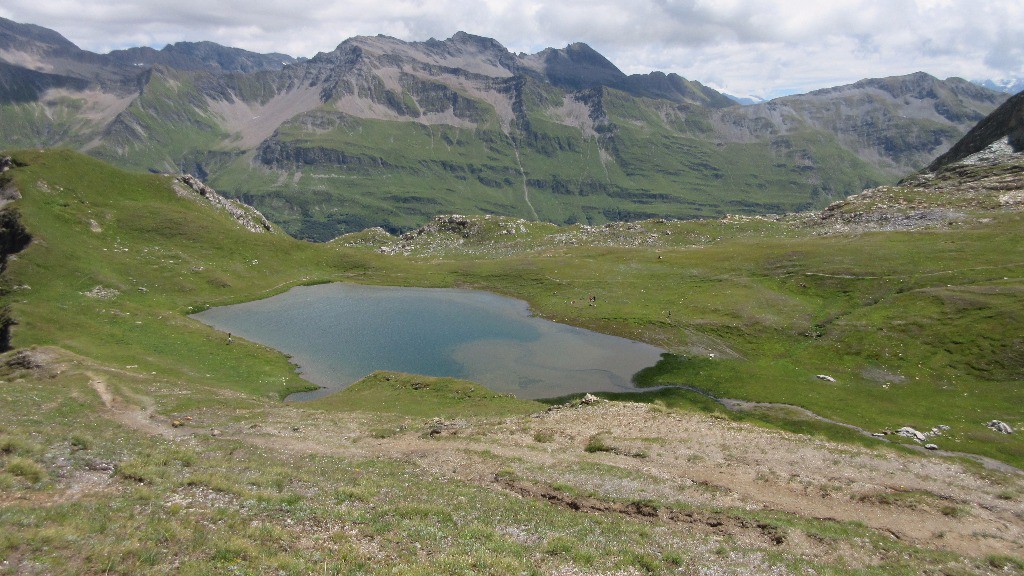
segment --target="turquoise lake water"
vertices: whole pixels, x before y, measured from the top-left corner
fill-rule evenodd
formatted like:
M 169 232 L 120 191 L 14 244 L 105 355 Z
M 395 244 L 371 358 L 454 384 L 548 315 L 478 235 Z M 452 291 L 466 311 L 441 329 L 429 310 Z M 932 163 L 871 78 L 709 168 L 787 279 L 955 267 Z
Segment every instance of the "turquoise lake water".
M 378 369 L 468 379 L 494 390 L 524 398 L 542 398 L 587 391 L 632 391 L 631 375 L 656 363 L 664 351 L 653 346 L 532 317 L 525 302 L 481 291 L 367 286 L 339 283 L 299 287 L 269 299 L 210 309 L 192 317 L 221 330 L 276 349 L 290 355 L 303 377 L 325 388 L 321 391 L 296 395 L 289 399 L 308 399 L 340 389 Z

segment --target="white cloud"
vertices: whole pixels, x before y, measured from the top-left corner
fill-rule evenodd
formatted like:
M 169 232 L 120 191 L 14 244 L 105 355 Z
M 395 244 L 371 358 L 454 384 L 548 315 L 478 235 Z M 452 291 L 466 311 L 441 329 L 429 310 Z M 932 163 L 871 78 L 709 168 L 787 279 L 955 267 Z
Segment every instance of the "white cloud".
M 460 30 L 494 38 L 512 50 L 532 52 L 548 46 L 560 47 L 577 40 L 590 44 L 628 73 L 643 73 L 655 70 L 672 71 L 734 93 L 772 95 L 847 83 L 861 78 L 903 74 L 921 70 L 943 77 L 954 75 L 970 78 L 1024 77 L 1024 5 L 1017 0 L 714 0 L 577 0 L 513 2 L 509 0 L 298 0 L 279 2 L 184 0 L 113 0 L 104 4 L 74 0 L 6 0 L 0 16 L 55 29 L 83 48 L 101 52 L 134 45 L 160 46 L 179 40 L 208 40 L 261 52 L 277 51 L 303 57 L 331 50 L 347 37 L 382 33 L 408 40 L 446 38 Z

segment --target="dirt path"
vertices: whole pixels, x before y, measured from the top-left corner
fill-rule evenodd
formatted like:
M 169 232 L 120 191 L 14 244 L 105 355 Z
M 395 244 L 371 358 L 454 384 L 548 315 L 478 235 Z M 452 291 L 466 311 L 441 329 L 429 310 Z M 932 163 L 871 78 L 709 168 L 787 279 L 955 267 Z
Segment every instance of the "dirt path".
M 89 372 L 90 385 L 100 397 L 108 414 L 115 420 L 128 427 L 150 434 L 163 436 L 169 438 L 184 436 L 192 432 L 184 429 L 180 430 L 173 427 L 171 422 L 163 422 L 158 419 L 153 407 L 145 408 L 131 404 L 112 393 L 105 378 L 95 373 Z

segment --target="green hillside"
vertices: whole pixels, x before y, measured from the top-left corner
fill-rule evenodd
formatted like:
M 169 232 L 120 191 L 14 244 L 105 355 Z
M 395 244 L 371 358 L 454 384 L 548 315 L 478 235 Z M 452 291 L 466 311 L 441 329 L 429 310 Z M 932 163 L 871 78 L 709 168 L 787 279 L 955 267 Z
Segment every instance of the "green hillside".
M 735 413 L 687 389 L 632 397 L 650 405 L 613 402 L 543 406 L 489 393 L 472 383 L 379 373 L 326 400 L 304 405 L 282 403 L 283 394 L 306 387 L 282 354 L 217 332 L 186 315 L 207 306 L 260 298 L 302 283 L 341 281 L 398 285 L 475 287 L 524 298 L 543 317 L 657 344 L 672 353 L 636 379 L 640 385 L 684 385 L 721 397 L 788 404 L 870 431 L 950 426 L 933 440 L 944 450 L 973 453 L 1024 467 L 1024 440 L 985 427 L 994 418 L 1021 429 L 1023 213 L 997 201 L 1006 190 L 978 188 L 988 172 L 978 168 L 972 193 L 958 196 L 935 188 L 891 187 L 854 198 L 826 213 L 783 217 L 561 226 L 496 217 L 470 219 L 454 228 L 429 225 L 411 240 L 364 232 L 323 244 L 303 243 L 280 233 L 250 233 L 225 213 L 177 193 L 171 176 L 129 174 L 72 151 L 16 151 L 0 189 L 23 196 L 3 207 L 7 256 L 3 291 L 13 348 L 0 367 L 0 573 L 382 573 L 672 573 L 720 566 L 733 570 L 837 573 L 1001 573 L 1020 569 L 1021 477 L 953 459 L 892 449 L 906 438 L 873 439 L 788 408 L 767 407 Z M 890 231 L 856 227 L 874 213 L 911 212 L 938 207 L 960 214 Z M 916 521 L 935 527 L 928 534 L 909 534 Z M 858 561 L 834 552 L 855 545 Z M 597 306 L 572 304 L 597 294 Z
M 957 425 L 963 432 L 944 441 L 950 447 L 1023 463 L 1022 445 L 993 435 L 975 420 L 1018 419 L 1015 409 L 1024 399 L 1019 383 L 1022 366 L 1019 262 L 1024 262 L 1019 213 L 984 212 L 986 223 L 970 219 L 946 227 L 900 232 L 818 235 L 816 229 L 787 220 L 644 222 L 605 247 L 594 229 L 580 226 L 558 229 L 522 222 L 515 224 L 538 232 L 507 234 L 499 220 L 483 220 L 467 234 L 439 231 L 435 250 L 428 234 L 419 237 L 410 257 L 386 257 L 373 250 L 349 248 L 345 238 L 319 247 L 277 234 L 251 234 L 219 212 L 197 217 L 194 202 L 174 195 L 169 176 L 127 175 L 67 151 L 14 155 L 25 166 L 12 172 L 25 197 L 15 204 L 34 242 L 9 265 L 13 346 L 57 345 L 88 358 L 262 393 L 281 390 L 266 363 L 277 356 L 259 348 L 234 347 L 229 361 L 219 335 L 182 315 L 202 307 L 256 298 L 296 284 L 337 280 L 425 286 L 473 286 L 526 299 L 542 316 L 657 344 L 689 358 L 667 360 L 656 382 L 692 385 L 721 396 L 797 404 L 820 414 L 871 429 Z M 601 295 L 600 307 L 570 307 L 566 303 L 591 293 Z M 839 382 L 827 386 L 813 376 L 830 373 Z M 647 240 L 647 246 L 627 247 L 633 238 Z M 695 351 L 722 352 L 714 361 Z M 285 367 L 279 358 L 268 366 Z M 290 375 L 290 386 L 303 385 Z
M 593 224 L 658 217 L 686 219 L 721 216 L 727 213 L 780 213 L 818 207 L 889 179 L 887 175 L 845 150 L 834 137 L 813 131 L 777 137 L 769 147 L 761 143 L 715 143 L 707 109 L 636 98 L 611 90 L 600 91 L 606 118 L 600 132 L 589 136 L 580 130 L 546 118 L 555 98 L 560 102 L 563 94 L 546 95 L 528 83 L 524 90 L 527 101 L 524 115 L 512 130 L 504 131 L 492 111 L 474 128 L 424 124 L 414 121 L 370 120 L 321 109 L 289 120 L 253 155 L 246 154 L 211 175 L 211 184 L 252 204 L 297 237 L 323 241 L 342 233 L 380 225 L 393 232 L 408 230 L 438 213 L 500 214 L 565 224 Z M 827 181 L 807 173 L 829 173 Z

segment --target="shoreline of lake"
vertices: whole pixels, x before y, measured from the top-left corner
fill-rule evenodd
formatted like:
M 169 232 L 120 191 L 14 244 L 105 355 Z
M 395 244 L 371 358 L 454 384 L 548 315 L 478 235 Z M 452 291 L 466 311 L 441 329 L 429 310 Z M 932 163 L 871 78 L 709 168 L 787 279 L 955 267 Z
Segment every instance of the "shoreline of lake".
M 638 391 L 631 381 L 635 372 L 655 364 L 665 350 L 646 344 L 551 321 L 532 315 L 527 302 L 483 291 L 451 288 L 419 288 L 334 283 L 297 287 L 266 299 L 204 310 L 190 316 L 223 331 L 275 349 L 289 356 L 303 378 L 322 388 L 289 396 L 289 400 L 308 400 L 335 392 L 379 369 L 433 376 L 445 376 L 472 380 L 495 391 L 533 399 L 585 392 L 611 392 Z

